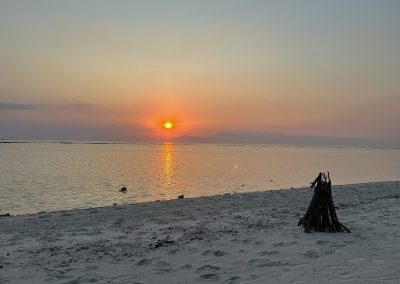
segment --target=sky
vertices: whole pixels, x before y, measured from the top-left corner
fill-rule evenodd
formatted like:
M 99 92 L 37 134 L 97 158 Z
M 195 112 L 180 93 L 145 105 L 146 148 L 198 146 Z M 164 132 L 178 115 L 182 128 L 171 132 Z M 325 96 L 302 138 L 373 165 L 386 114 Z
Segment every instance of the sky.
M 0 6 L 0 139 L 136 141 L 164 141 L 278 144 L 307 144 L 373 146 L 400 146 L 400 1 L 380 0 L 249 1 L 223 0 L 186 1 L 182 0 L 105 1 L 1 0 Z M 166 121 L 173 122 L 174 128 L 167 130 L 161 126 Z

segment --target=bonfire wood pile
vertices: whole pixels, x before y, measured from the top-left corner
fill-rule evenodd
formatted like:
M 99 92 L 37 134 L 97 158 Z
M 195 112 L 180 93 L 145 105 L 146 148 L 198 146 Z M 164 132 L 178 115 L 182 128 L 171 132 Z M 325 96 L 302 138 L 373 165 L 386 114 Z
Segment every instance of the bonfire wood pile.
M 299 220 L 298 225 L 302 225 L 304 227 L 304 231 L 307 233 L 311 231 L 330 232 L 350 232 L 350 230 L 338 221 L 332 197 L 331 184 L 329 173 L 319 173 L 318 177 L 315 180 L 311 185 L 311 188 L 314 188 L 314 193 L 312 199 L 308 208 L 305 215 Z

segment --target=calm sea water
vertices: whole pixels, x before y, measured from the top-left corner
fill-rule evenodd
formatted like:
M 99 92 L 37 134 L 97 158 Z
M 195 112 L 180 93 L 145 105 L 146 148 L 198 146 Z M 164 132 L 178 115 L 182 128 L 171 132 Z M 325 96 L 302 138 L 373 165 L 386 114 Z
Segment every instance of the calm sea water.
M 258 191 L 308 186 L 319 171 L 330 171 L 334 184 L 343 184 L 376 181 L 400 180 L 400 149 L 338 148 L 225 145 L 135 144 L 72 144 L 50 143 L 30 143 L 28 144 L 0 144 L 0 213 L 22 214 L 56 210 L 106 206 L 116 203 L 120 204 L 169 199 L 174 199 L 181 194 L 190 197 L 238 192 Z M 119 193 L 121 186 L 127 186 L 128 193 Z

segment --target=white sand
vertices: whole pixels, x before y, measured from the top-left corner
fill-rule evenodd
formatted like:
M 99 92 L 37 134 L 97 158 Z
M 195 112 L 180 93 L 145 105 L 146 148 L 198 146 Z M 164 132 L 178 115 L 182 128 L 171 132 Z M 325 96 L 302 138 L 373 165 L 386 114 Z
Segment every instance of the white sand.
M 199 282 L 220 283 L 348 283 L 400 283 L 400 182 L 387 182 L 339 186 L 333 188 L 334 199 L 340 221 L 351 229 L 352 233 L 304 233 L 302 228 L 297 226 L 298 219 L 303 215 L 313 193 L 312 189 L 300 189 L 228 195 L 121 206 L 0 218 L 0 283 L 90 283 L 195 283 Z

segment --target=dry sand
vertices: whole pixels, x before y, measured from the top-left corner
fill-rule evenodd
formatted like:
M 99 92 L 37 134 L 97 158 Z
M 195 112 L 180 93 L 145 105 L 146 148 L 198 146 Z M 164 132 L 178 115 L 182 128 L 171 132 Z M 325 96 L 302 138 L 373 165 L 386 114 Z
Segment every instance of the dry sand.
M 301 227 L 297 227 L 297 221 L 304 213 L 313 193 L 312 189 L 300 189 L 236 194 L 82 210 L 78 210 L 0 218 L 0 283 L 212 283 L 396 283 L 400 283 L 400 182 L 359 184 L 332 187 L 339 220 L 351 229 L 352 233 L 304 233 Z

